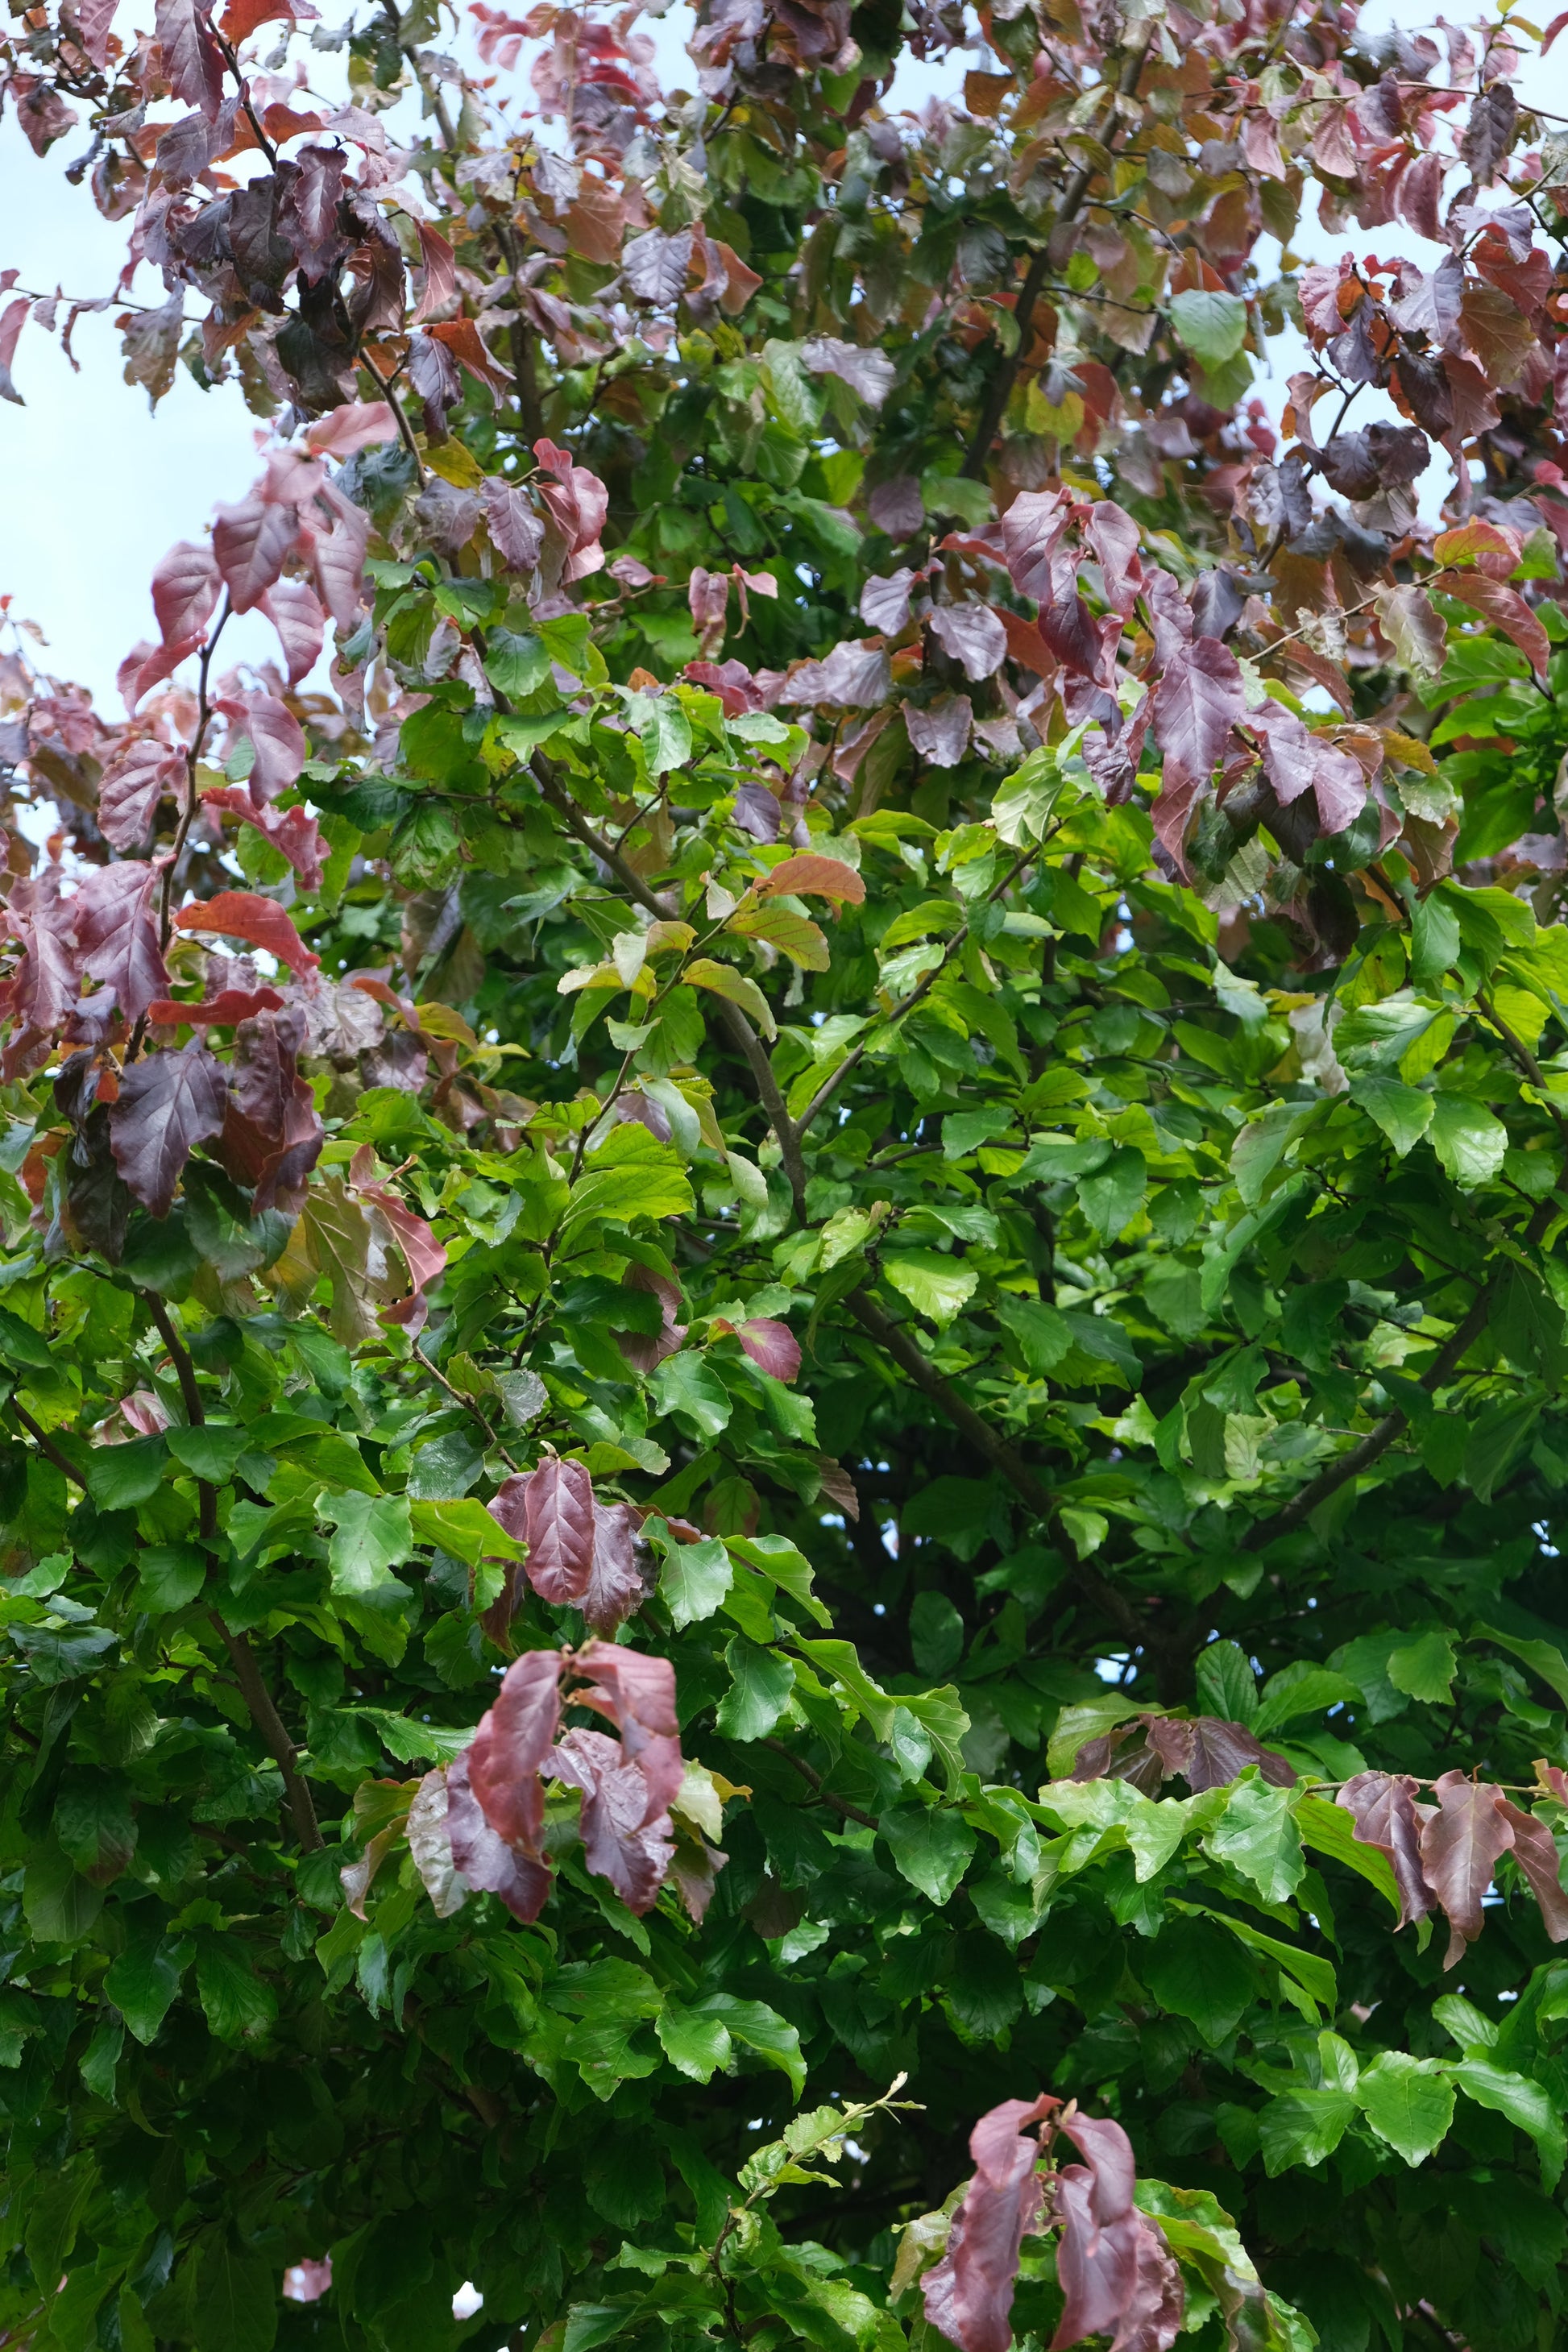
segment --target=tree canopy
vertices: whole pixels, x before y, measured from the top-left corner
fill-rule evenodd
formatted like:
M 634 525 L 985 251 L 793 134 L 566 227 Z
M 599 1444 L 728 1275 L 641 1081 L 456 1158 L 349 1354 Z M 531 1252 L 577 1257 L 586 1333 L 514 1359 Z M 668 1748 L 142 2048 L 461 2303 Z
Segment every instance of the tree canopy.
M 145 265 L 108 295 L 0 281 L 0 394 L 26 400 L 36 340 L 115 310 L 128 380 L 158 401 L 180 369 L 267 421 L 254 488 L 150 566 L 153 625 L 100 710 L 15 622 L 0 659 L 0 763 L 8 796 L 0 982 L 0 1893 L 5 2339 L 55 2352 L 776 2347 L 1240 2352 L 1533 2351 L 1560 2340 L 1568 2097 L 1568 1615 L 1558 1567 L 1568 1461 L 1567 605 L 1567 142 L 1515 94 L 1522 59 L 1563 23 L 1368 37 L 1337 1 L 698 0 L 684 87 L 662 89 L 637 9 L 363 7 L 335 26 L 300 0 L 38 0 L 0 41 L 0 97 Z M 883 102 L 901 57 L 949 59 L 953 96 L 901 115 Z M 1287 330 L 1303 356 L 1277 429 L 1253 373 Z M 1289 240 L 1313 215 L 1380 250 L 1305 266 Z M 259 612 L 277 659 L 233 666 L 226 625 Z

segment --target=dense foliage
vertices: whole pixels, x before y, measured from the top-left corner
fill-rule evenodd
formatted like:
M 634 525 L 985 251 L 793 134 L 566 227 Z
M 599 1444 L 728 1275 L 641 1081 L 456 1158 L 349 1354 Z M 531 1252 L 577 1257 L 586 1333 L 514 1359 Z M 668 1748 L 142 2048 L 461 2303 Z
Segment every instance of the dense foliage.
M 994 0 L 959 102 L 884 110 L 899 56 L 942 58 L 975 31 L 953 0 L 701 0 L 685 90 L 661 91 L 636 13 L 477 7 L 478 75 L 426 0 L 325 26 L 301 0 L 163 0 L 152 27 L 105 0 L 38 0 L 0 42 L 0 87 L 46 169 L 60 160 L 164 283 L 157 308 L 114 297 L 132 383 L 237 381 L 272 432 L 255 488 L 152 572 L 157 637 L 127 653 L 121 719 L 46 671 L 24 631 L 0 655 L 0 753 L 8 780 L 0 1146 L 4 2327 L 43 2351 L 726 2344 L 867 2352 L 1115 2338 L 1119 2347 L 1546 2347 L 1560 2334 L 1568 2050 L 1568 1622 L 1557 1568 L 1568 1462 L 1568 997 L 1564 436 L 1567 147 L 1514 96 L 1525 26 L 1363 39 L 1352 6 Z M 71 331 L 86 299 L 5 280 L 0 393 L 25 399 L 32 338 Z M 1304 335 L 1281 438 L 1249 388 L 1268 336 Z M 1382 251 L 1303 268 L 1289 240 L 1311 205 Z M 271 620 L 277 665 L 226 667 L 229 615 Z M 1348 421 L 1369 385 L 1404 421 Z

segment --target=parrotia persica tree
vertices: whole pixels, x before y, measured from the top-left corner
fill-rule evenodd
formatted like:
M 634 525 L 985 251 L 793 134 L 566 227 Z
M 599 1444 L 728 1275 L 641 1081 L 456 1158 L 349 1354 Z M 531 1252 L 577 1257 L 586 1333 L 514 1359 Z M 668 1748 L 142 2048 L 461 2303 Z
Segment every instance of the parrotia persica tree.
M 701 0 L 683 89 L 660 89 L 637 16 L 473 7 L 477 76 L 426 0 L 327 26 L 301 1 L 41 2 L 13 17 L 0 74 L 43 168 L 68 165 L 166 299 L 121 309 L 127 375 L 158 399 L 181 367 L 269 421 L 254 489 L 151 572 L 156 638 L 130 648 L 108 713 L 15 638 L 0 677 L 9 783 L 1 1078 L 4 2303 L 5 2339 L 57 2352 L 734 2347 L 994 2352 L 1112 2337 L 1118 2352 L 1544 2348 L 1561 2339 L 1568 2053 L 1568 1640 L 1556 1567 L 1568 1471 L 1568 849 L 1567 436 L 1568 144 L 1515 99 L 1524 25 L 1363 38 L 1352 6 L 994 0 L 952 101 L 889 115 L 891 69 L 977 37 L 955 4 Z M 26 398 L 30 350 L 93 303 L 7 279 L 0 391 Z M 1288 321 L 1303 358 L 1278 434 L 1249 385 Z M 1289 239 L 1310 208 L 1376 250 L 1303 268 Z M 273 624 L 277 662 L 232 667 L 231 614 Z M 1369 385 L 1403 421 L 1354 420 Z

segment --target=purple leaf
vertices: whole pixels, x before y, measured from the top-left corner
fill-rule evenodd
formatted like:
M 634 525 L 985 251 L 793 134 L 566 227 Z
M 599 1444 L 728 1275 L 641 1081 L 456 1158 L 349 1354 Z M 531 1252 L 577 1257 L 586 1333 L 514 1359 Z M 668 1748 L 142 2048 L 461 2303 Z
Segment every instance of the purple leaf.
M 859 615 L 868 627 L 896 636 L 910 620 L 910 589 L 921 575 L 908 567 L 900 567 L 891 575 L 868 578 L 861 589 L 858 606 Z
M 1453 1769 L 1432 1784 L 1437 1808 L 1426 1810 L 1420 1830 L 1421 1869 L 1452 1929 L 1444 1968 L 1453 1968 L 1481 1934 L 1482 1899 L 1490 1885 L 1496 1861 L 1513 1843 L 1513 1831 L 1503 1811 L 1503 1793 L 1493 1785 L 1474 1783 L 1466 1774 Z
M 594 1640 L 577 1654 L 576 1671 L 595 1679 L 592 1689 L 576 1695 L 574 1703 L 589 1706 L 616 1724 L 630 1756 L 640 1762 L 647 1779 L 653 1811 L 662 1811 L 679 1792 L 684 1772 L 676 1710 L 674 1669 L 669 1661 Z
M 750 1318 L 736 1328 L 736 1334 L 744 1351 L 763 1370 L 784 1382 L 792 1382 L 798 1375 L 802 1359 L 800 1345 L 787 1325 L 773 1318 Z
M 928 625 L 951 658 L 960 663 L 971 682 L 979 682 L 991 677 L 1007 653 L 1007 638 L 1003 624 L 987 605 L 973 601 L 959 604 L 935 607 L 928 615 Z
M 119 1174 L 132 1194 L 158 1218 L 168 1216 L 180 1175 L 195 1144 L 216 1137 L 223 1126 L 228 1099 L 226 1071 L 205 1046 L 195 1039 L 183 1049 L 145 1054 L 121 1072 L 119 1098 L 110 1108 L 110 1148 Z
M 143 738 L 123 741 L 107 764 L 100 783 L 99 823 L 105 838 L 118 850 L 137 848 L 146 838 L 161 797 L 178 792 L 187 779 L 184 754 L 154 739 Z
M 923 709 L 907 702 L 902 707 L 903 718 L 910 744 L 919 756 L 936 768 L 952 768 L 960 762 L 967 747 L 973 725 L 973 706 L 968 696 L 942 694 Z
M 1343 1783 L 1335 1801 L 1353 1816 L 1353 1839 L 1382 1850 L 1391 1864 L 1400 1902 L 1400 1927 L 1430 1914 L 1437 1900 L 1424 1874 L 1420 1854 L 1421 1821 L 1415 1802 L 1416 1781 L 1409 1776 L 1366 1770 Z
M 1556 1844 L 1547 1824 L 1504 1798 L 1500 1811 L 1513 1832 L 1511 1852 L 1536 1896 L 1549 1939 L 1559 1944 L 1568 1938 L 1568 1895 L 1563 1888 Z
M 1234 654 L 1211 636 L 1176 648 L 1152 696 L 1152 720 L 1155 738 L 1164 755 L 1165 789 L 1206 782 L 1226 749 L 1233 724 L 1247 715 L 1240 667 Z
M 692 251 L 692 236 L 689 229 L 671 235 L 652 228 L 626 243 L 622 255 L 625 276 L 634 293 L 646 301 L 663 306 L 676 302 L 686 289 Z
M 581 1823 L 587 1868 L 609 1881 L 629 1909 L 640 1916 L 651 1908 L 668 1870 L 672 1851 L 668 1812 L 652 1790 L 645 1766 L 628 1756 L 624 1743 L 590 1730 L 574 1727 L 552 1752 L 548 1768 L 553 1777 L 583 1791 Z
M 1091 2335 L 1110 2336 L 1113 2352 L 1170 2352 L 1184 2315 L 1181 2276 L 1163 2235 L 1132 2204 L 1135 2179 L 1132 2150 L 1121 2126 L 1109 2119 L 1069 2115 L 1060 2126 L 1086 2158 L 1085 2165 L 1064 2167 L 1056 2182 L 1055 2205 L 1061 2225 L 1057 2267 L 1065 2306 L 1049 2352 L 1058 2352 Z
M 134 1023 L 153 998 L 167 994 L 169 981 L 152 910 L 152 898 L 160 870 L 149 862 L 127 861 L 90 870 L 74 902 L 76 937 L 82 971 L 115 990 L 116 1003 L 128 1023 Z
M 298 517 L 294 507 L 268 502 L 256 488 L 236 505 L 218 505 L 213 536 L 213 551 L 236 614 L 246 613 L 257 606 L 281 575 L 283 564 L 298 534 Z
M 1068 508 L 1061 491 L 1022 492 L 1009 508 L 1002 522 L 1003 543 L 1009 574 L 1019 593 L 1034 598 L 1040 605 L 1053 601 L 1061 591 L 1056 580 L 1056 558 L 1068 527 Z M 1062 586 L 1071 587 L 1071 566 L 1066 565 L 1068 576 Z
M 537 566 L 543 545 L 543 527 L 526 494 L 494 476 L 488 476 L 481 488 L 489 538 L 507 570 L 524 574 Z
M 289 687 L 294 687 L 310 673 L 321 654 L 325 634 L 325 614 L 310 583 L 301 580 L 278 579 L 259 600 L 259 608 L 272 623 L 278 634 L 287 667 Z M 320 885 L 307 884 L 312 889 Z
M 560 1723 L 562 1654 L 554 1650 L 534 1650 L 521 1655 L 509 1668 L 492 1706 L 485 1714 L 467 1751 L 469 1786 L 489 1826 L 507 1843 L 536 1859 L 543 1822 L 543 1789 L 541 1778 Z
M 552 1880 L 547 1864 L 511 1847 L 490 1827 L 469 1784 L 469 1750 L 463 1750 L 447 1769 L 447 1829 L 453 1864 L 470 1888 L 495 1893 L 520 1923 L 529 1924 L 537 1918 L 549 1895 Z
M 1037 2169 L 1039 2149 L 1037 2139 L 1023 2136 L 1025 2126 L 1044 2117 L 1061 2104 L 1047 2093 L 1031 2102 L 1006 2100 L 983 2116 L 972 2130 L 969 2146 L 976 2169 L 954 2214 L 945 2255 L 921 2282 L 927 2321 L 967 2352 L 1006 2352 L 1011 2341 L 1010 2318 L 1023 2237 L 1038 2229 L 1044 2187 Z
M 210 548 L 181 541 L 168 551 L 153 572 L 152 595 L 163 645 L 189 647 L 199 638 L 216 604 L 220 584 L 219 571 Z
M 543 1600 L 554 1603 L 578 1603 L 586 1590 L 594 1564 L 594 1497 L 591 1477 L 583 1465 L 547 1455 L 531 1473 L 512 1475 L 503 1481 L 488 1507 L 503 1529 L 528 1545 L 527 1572 L 530 1582 Z
M 595 1634 L 612 1638 L 618 1627 L 640 1607 L 647 1591 L 637 1561 L 637 1528 L 626 1504 L 605 1507 L 595 1503 L 594 1516 L 594 1557 L 588 1584 L 579 1604 L 585 1621 Z
M 801 348 L 801 362 L 811 373 L 834 375 L 850 386 L 870 407 L 880 408 L 892 388 L 897 373 L 894 363 L 879 352 L 833 337 L 822 336 L 808 339 Z

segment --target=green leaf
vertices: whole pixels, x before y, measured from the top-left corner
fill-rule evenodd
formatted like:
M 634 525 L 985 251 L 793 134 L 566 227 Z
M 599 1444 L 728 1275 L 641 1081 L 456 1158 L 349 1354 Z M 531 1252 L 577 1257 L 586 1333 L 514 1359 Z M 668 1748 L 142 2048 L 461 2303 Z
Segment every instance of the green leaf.
M 1312 2168 L 1322 2163 L 1337 2146 L 1357 2111 L 1357 2102 L 1348 2092 L 1331 2088 L 1306 2088 L 1270 2099 L 1260 2111 L 1258 2124 L 1266 2172 L 1271 2179 L 1298 2166 Z
M 1405 1157 L 1431 1128 L 1437 1097 L 1376 1073 L 1362 1073 L 1352 1077 L 1350 1088 L 1352 1098 L 1369 1113 L 1400 1157 Z
M 1206 369 L 1219 369 L 1241 352 L 1247 336 L 1247 316 L 1246 302 L 1239 297 L 1226 292 L 1193 289 L 1175 294 L 1167 307 L 1173 330 L 1185 349 Z
M 729 1594 L 733 1580 L 733 1567 L 724 1543 L 713 1537 L 690 1545 L 669 1542 L 659 1580 L 659 1590 L 678 1630 L 711 1617 Z
M 692 736 L 689 718 L 675 692 L 668 690 L 658 695 L 637 693 L 628 698 L 628 712 L 632 725 L 641 741 L 649 775 L 655 778 L 687 765 L 692 751 Z
M 95 1447 L 88 1462 L 86 1475 L 89 1495 L 99 1510 L 131 1508 L 149 1500 L 163 1482 L 169 1449 L 164 1435 L 137 1437 L 125 1444 Z
M 806 2073 L 796 2029 L 765 2003 L 722 1993 L 710 1996 L 701 2006 L 722 2021 L 733 2041 L 751 2051 L 769 2065 L 786 2074 L 797 2100 L 805 2085 Z
M 135 1599 L 137 1607 L 151 1613 L 167 1613 L 187 1607 L 200 1595 L 206 1578 L 206 1557 L 195 1546 L 184 1544 L 146 1546 L 138 1553 L 139 1577 Z
M 1289 1899 L 1306 1869 L 1300 1839 L 1290 1806 L 1294 1791 L 1244 1776 L 1228 1796 L 1221 1820 L 1204 1840 L 1205 1849 L 1254 1884 L 1267 1903 L 1279 1903 Z
M 1454 2116 L 1455 2091 L 1447 2072 L 1436 2061 L 1419 2059 L 1401 2051 L 1384 2051 L 1361 2074 L 1355 2096 L 1373 2130 L 1413 2167 L 1421 2164 L 1444 2139 Z
M 728 2064 L 731 2048 L 730 2033 L 721 2015 L 714 2013 L 710 2003 L 690 2009 L 668 1994 L 656 2021 L 656 2030 L 665 2053 L 679 2071 L 705 2084 L 715 2071 Z
M 410 1516 L 414 1541 L 438 1548 L 472 1568 L 487 1558 L 507 1560 L 523 1557 L 525 1547 L 507 1534 L 489 1510 L 474 1497 L 451 1500 L 416 1500 L 411 1504 Z
M 12 1364 L 48 1371 L 55 1368 L 55 1357 L 45 1336 L 11 1309 L 0 1307 L 0 1354 Z
M 653 1374 L 650 1386 L 658 1412 L 672 1415 L 700 1440 L 716 1436 L 728 1426 L 733 1408 L 730 1391 L 702 1350 L 694 1348 L 682 1349 L 662 1360 Z
M 1568 2142 L 1563 2119 L 1552 2097 L 1538 2084 L 1485 2059 L 1468 2056 L 1447 2068 L 1451 2079 L 1476 2103 L 1508 2118 L 1534 2140 L 1539 2157 L 1542 2186 L 1549 2193 L 1556 2188 L 1568 2157 Z
M 103 1906 L 103 1890 L 78 1873 L 73 1863 L 52 1838 L 34 1845 L 27 1860 L 22 1891 L 23 1911 L 31 1935 L 40 1943 L 69 1946 L 79 1943 L 91 1929 Z
M 194 2308 L 195 2352 L 270 2352 L 278 2333 L 279 2284 L 275 2267 L 259 2255 L 233 2247 L 222 2224 L 206 2235 L 198 2253 Z
M 1248 1659 L 1237 1643 L 1227 1640 L 1212 1643 L 1200 1654 L 1194 1671 L 1198 1696 L 1205 1711 L 1223 1719 L 1250 1726 L 1258 1710 L 1257 1681 Z
M 1451 1640 L 1437 1629 L 1429 1629 L 1412 1642 L 1390 1651 L 1385 1666 L 1386 1677 L 1394 1688 L 1419 1700 L 1434 1704 L 1449 1704 L 1457 1662 Z
M 1099 1172 L 1080 1178 L 1078 1190 L 1086 1218 L 1102 1242 L 1110 1242 L 1123 1232 L 1142 1205 L 1147 1188 L 1147 1164 L 1142 1153 L 1131 1146 L 1118 1147 Z
M 774 1650 L 761 1648 L 737 1634 L 724 1653 L 731 1685 L 717 1709 L 716 1727 L 725 1737 L 743 1743 L 763 1738 L 773 1729 L 788 1702 L 796 1677 L 794 1663 Z
M 252 1443 L 248 1431 L 241 1427 L 208 1423 L 195 1427 L 172 1426 L 165 1433 L 168 1449 L 176 1461 L 203 1481 L 221 1486 L 231 1476 L 239 1459 Z
M 1234 1938 L 1207 1918 L 1176 1918 L 1163 1929 L 1155 1942 L 1139 1956 L 1139 1973 L 1163 2009 L 1190 2020 L 1212 2047 L 1225 2041 L 1258 1992 L 1257 1969 Z
M 975 1271 L 967 1262 L 926 1250 L 889 1250 L 881 1260 L 884 1277 L 920 1312 L 942 1328 L 949 1325 L 973 1294 L 979 1279 Z
M 734 968 L 706 958 L 698 958 L 683 968 L 682 982 L 722 997 L 750 1015 L 766 1039 L 773 1040 L 777 1034 L 773 1011 L 756 982 Z
M 211 2031 L 220 2041 L 237 2042 L 264 2034 L 275 2021 L 278 2003 L 268 1981 L 257 1972 L 253 1955 L 235 1939 L 205 1934 L 197 1939 L 196 1980 L 201 2004 Z
M 958 1813 L 940 1808 L 910 1806 L 883 1813 L 879 1823 L 879 1834 L 885 1839 L 900 1874 L 914 1887 L 938 1906 L 946 1904 L 961 1881 L 976 1847 L 976 1835 Z
M 120 2011 L 131 2033 L 145 2046 L 154 2040 L 179 1990 L 182 1969 L 176 1956 L 179 1948 L 154 1933 L 140 1935 L 111 1962 L 104 1979 L 104 1994 Z
M 1345 1675 L 1298 1660 L 1270 1678 L 1265 1687 L 1251 1727 L 1260 1739 L 1305 1716 L 1318 1714 L 1348 1701 L 1353 1703 L 1361 1698 L 1359 1687 Z
M 368 1595 L 388 1587 L 390 1569 L 408 1559 L 414 1546 L 411 1507 L 406 1496 L 368 1496 L 352 1493 L 324 1497 L 319 1506 L 320 1515 L 333 1529 L 328 1557 L 333 1592 L 346 1596 Z
M 1507 1128 L 1484 1105 L 1460 1094 L 1436 1094 L 1429 1138 L 1447 1173 L 1461 1189 L 1469 1190 L 1495 1176 L 1500 1170 L 1509 1141 Z

